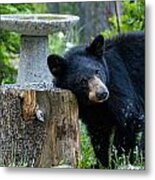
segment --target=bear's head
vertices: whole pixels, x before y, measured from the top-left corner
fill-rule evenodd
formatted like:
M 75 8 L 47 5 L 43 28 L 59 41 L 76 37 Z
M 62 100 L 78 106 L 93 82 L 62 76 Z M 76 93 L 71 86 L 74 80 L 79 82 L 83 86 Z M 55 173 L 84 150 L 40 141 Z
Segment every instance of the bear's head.
M 106 85 L 108 81 L 108 69 L 105 60 L 103 56 L 104 46 L 104 38 L 100 35 L 98 35 L 89 46 L 81 46 L 75 47 L 71 49 L 62 57 L 58 55 L 52 54 L 54 55 L 49 55 L 47 61 L 50 72 L 52 73 L 55 78 L 55 83 L 56 87 L 67 89 L 71 90 L 77 97 L 78 101 L 79 101 L 85 104 L 88 103 L 101 103 L 106 100 L 107 100 L 109 96 L 109 92 L 107 87 Z

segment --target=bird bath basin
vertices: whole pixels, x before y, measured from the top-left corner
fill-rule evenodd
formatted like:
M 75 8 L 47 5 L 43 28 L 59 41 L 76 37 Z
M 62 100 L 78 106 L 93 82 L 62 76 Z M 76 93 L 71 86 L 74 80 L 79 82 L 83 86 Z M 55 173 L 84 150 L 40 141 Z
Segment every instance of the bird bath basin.
M 21 43 L 20 58 L 20 62 L 18 72 L 17 83 L 21 84 L 37 82 L 51 82 L 52 80 L 52 76 L 49 72 L 47 65 L 46 59 L 48 54 L 48 35 L 57 32 L 61 31 L 65 32 L 70 30 L 73 25 L 79 20 L 79 17 L 71 15 L 44 14 L 11 14 L 9 15 L 0 15 L 0 29 L 16 32 L 21 34 Z

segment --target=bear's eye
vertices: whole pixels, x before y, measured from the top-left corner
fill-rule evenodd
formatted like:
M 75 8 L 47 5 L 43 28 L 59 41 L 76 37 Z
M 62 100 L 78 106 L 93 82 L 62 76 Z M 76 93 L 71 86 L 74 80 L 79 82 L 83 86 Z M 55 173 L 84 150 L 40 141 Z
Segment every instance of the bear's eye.
M 95 74 L 98 75 L 100 74 L 100 70 L 98 68 L 96 71 L 95 69 Z
M 82 85 L 86 85 L 87 81 L 86 79 L 82 79 L 81 82 Z

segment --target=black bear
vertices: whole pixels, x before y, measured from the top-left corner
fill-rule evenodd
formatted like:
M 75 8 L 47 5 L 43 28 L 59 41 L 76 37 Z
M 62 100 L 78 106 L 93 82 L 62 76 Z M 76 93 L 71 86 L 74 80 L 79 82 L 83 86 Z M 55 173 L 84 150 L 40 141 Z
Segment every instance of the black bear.
M 104 40 L 102 35 L 97 36 L 90 45 L 83 45 L 75 47 L 66 52 L 63 57 L 55 54 L 49 56 L 47 60 L 49 69 L 55 78 L 54 82 L 57 87 L 71 90 L 76 95 L 79 105 L 80 117 L 87 127 L 95 153 L 97 158 L 104 167 L 111 167 L 112 147 L 114 146 L 117 150 L 119 156 L 122 153 L 133 154 L 136 146 L 144 154 L 144 92 L 145 83 L 144 54 L 145 37 L 143 32 L 135 32 L 119 35 L 112 39 Z

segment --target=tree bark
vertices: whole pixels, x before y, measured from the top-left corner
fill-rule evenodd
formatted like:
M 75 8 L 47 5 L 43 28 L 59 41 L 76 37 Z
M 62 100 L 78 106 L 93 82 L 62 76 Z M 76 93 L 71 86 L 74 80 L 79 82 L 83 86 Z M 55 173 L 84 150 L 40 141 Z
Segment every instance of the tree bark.
M 115 1 L 114 0 L 115 10 L 116 18 L 117 26 L 117 30 L 119 35 L 121 32 L 121 28 L 120 15 L 120 4 L 119 3 L 121 2 Z
M 23 88 L 17 85 L 0 86 L 0 166 L 31 167 L 48 167 L 64 165 L 64 164 L 70 167 L 77 167 L 79 156 L 79 136 L 78 113 L 78 108 L 77 104 L 76 99 L 70 91 L 57 89 L 50 89 L 41 87 Z
M 55 3 L 53 2 L 51 3 L 47 3 L 47 9 L 49 13 L 57 13 L 58 14 L 60 10 L 59 3 Z
M 105 30 L 110 27 L 109 18 L 114 15 L 115 11 L 114 5 L 113 2 L 109 1 L 104 1 L 106 2 L 84 2 L 78 3 L 79 13 L 80 19 L 79 24 L 80 22 L 81 34 L 81 41 L 84 42 L 88 42 L 90 41 L 90 37 L 94 37 L 96 36 Z

